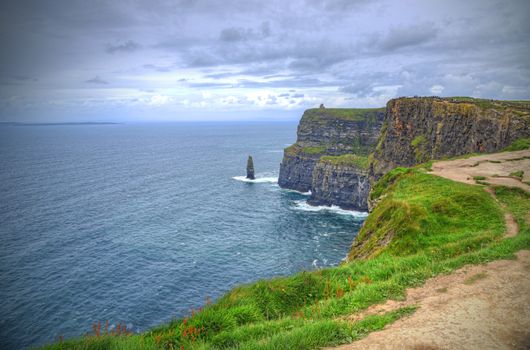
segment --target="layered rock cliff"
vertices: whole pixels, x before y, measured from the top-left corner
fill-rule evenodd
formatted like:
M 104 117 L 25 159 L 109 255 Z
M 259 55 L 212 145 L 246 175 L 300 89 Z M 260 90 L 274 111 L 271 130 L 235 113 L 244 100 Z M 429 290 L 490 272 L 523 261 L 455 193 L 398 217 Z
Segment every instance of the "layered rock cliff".
M 322 156 L 337 156 L 348 154 L 366 155 L 372 151 L 376 144 L 384 117 L 384 108 L 376 109 L 336 109 L 321 108 L 306 110 L 297 129 L 297 143 L 285 149 L 283 159 L 280 167 L 279 186 L 304 192 L 314 189 L 314 185 L 319 185 L 318 181 L 313 180 L 313 171 Z M 331 184 L 334 176 L 326 176 L 327 181 Z M 354 170 L 342 172 L 349 175 Z M 338 204 L 332 201 L 326 204 Z M 324 170 L 324 165 L 318 169 Z M 352 207 L 351 203 L 345 206 Z M 334 196 L 328 196 L 331 200 Z M 314 197 L 315 203 L 318 198 Z M 324 194 L 323 190 L 318 192 Z
M 370 168 L 370 176 L 375 180 L 397 166 L 411 166 L 431 160 L 468 154 L 499 151 L 519 138 L 530 137 L 530 101 L 498 101 L 467 98 L 449 98 L 423 97 L 421 98 L 398 98 L 388 102 L 386 116 L 380 139 L 376 148 Z
M 526 101 L 499 101 L 465 98 L 416 97 L 412 98 L 400 98 L 389 101 L 386 109 L 310 109 L 305 112 L 298 127 L 297 143 L 285 149 L 280 171 L 279 183 L 281 187 L 293 189 L 304 192 L 312 190 L 311 204 L 338 205 L 344 208 L 357 209 L 368 209 L 366 199 L 370 190 L 370 184 L 395 167 L 402 166 L 408 167 L 435 159 L 439 159 L 467 154 L 499 151 L 518 139 L 530 137 L 530 103 Z M 372 152 L 368 161 L 362 158 Z
M 337 205 L 345 209 L 368 210 L 367 200 L 370 189 L 370 183 L 368 175 L 368 158 L 351 154 L 339 156 L 323 156 L 317 163 L 313 171 L 312 182 L 312 195 L 308 203 L 314 205 Z

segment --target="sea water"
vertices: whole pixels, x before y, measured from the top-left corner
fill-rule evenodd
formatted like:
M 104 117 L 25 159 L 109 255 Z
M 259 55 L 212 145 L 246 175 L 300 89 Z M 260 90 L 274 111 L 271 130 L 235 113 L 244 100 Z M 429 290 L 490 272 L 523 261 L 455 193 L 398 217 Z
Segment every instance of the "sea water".
M 48 126 L 0 126 L 0 315 L 0 348 L 24 348 L 90 332 L 93 322 L 122 323 L 137 333 L 173 318 L 183 316 L 204 304 L 207 297 L 214 300 L 235 286 L 265 278 L 336 265 L 343 259 L 366 214 L 325 207 L 313 207 L 306 204 L 308 195 L 278 188 L 277 179 L 283 148 L 296 141 L 296 123 L 190 123 Z M 247 156 L 253 156 L 257 180 L 251 181 L 244 178 Z

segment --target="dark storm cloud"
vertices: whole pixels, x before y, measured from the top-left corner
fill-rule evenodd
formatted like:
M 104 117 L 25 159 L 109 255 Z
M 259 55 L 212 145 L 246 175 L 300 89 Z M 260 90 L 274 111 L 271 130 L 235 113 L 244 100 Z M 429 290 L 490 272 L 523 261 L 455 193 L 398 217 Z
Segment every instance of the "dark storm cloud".
M 85 83 L 94 84 L 102 85 L 109 84 L 108 81 L 107 81 L 103 79 L 98 76 L 95 76 L 94 78 L 87 80 L 85 80 Z
M 149 70 L 153 70 L 159 72 L 168 72 L 172 70 L 174 68 L 171 66 L 159 66 L 151 64 L 144 64 L 142 67 L 145 69 Z
M 32 76 L 26 75 L 13 74 L 9 73 L 1 72 L 0 75 L 0 85 L 17 85 L 35 82 L 39 81 L 38 80 L 37 78 Z
M 360 80 L 356 82 L 339 88 L 339 91 L 344 92 L 351 94 L 353 94 L 359 97 L 363 97 L 370 96 L 373 91 L 373 83 L 367 81 Z
M 238 86 L 242 87 L 251 88 L 283 88 L 298 87 L 302 88 L 313 87 L 321 87 L 330 86 L 330 84 L 321 80 L 317 78 L 305 77 L 296 77 L 292 78 L 270 81 L 266 82 L 258 82 L 251 80 L 247 80 L 243 79 L 238 81 Z
M 379 1 L 376 0 L 306 0 L 306 6 L 316 6 L 323 10 L 340 12 L 344 11 L 348 11 L 356 9 L 369 3 L 375 4 Z
M 127 41 L 119 43 L 114 44 L 110 44 L 110 43 L 106 44 L 105 51 L 110 54 L 113 54 L 119 52 L 133 52 L 139 49 L 140 45 L 137 43 L 131 40 L 127 40 Z
M 426 43 L 435 39 L 438 32 L 438 29 L 431 23 L 424 24 L 404 27 L 391 28 L 385 36 L 380 39 L 375 41 L 374 46 L 383 51 L 393 51 L 402 48 L 420 45 Z
M 231 42 L 251 40 L 262 39 L 268 37 L 271 33 L 270 26 L 269 22 L 263 22 L 259 30 L 255 30 L 251 28 L 233 27 L 223 29 L 220 34 L 220 41 Z

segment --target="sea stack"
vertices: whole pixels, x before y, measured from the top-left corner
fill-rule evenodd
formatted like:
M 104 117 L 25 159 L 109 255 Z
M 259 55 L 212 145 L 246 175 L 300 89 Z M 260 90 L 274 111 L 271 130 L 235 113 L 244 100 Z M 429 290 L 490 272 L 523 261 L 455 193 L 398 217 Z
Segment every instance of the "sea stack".
M 246 170 L 247 172 L 246 178 L 249 179 L 253 180 L 255 179 L 254 172 L 254 168 L 252 156 L 249 155 L 247 162 L 247 166 Z

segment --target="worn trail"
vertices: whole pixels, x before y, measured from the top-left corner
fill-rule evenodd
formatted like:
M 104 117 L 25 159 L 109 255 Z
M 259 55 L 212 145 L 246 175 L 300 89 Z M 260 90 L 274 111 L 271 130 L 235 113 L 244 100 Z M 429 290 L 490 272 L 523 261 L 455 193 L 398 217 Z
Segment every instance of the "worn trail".
M 420 308 L 411 316 L 397 321 L 381 331 L 372 333 L 362 340 L 336 348 L 340 350 L 375 349 L 469 349 L 483 350 L 488 349 L 530 349 L 530 250 L 517 253 L 517 260 L 504 260 L 492 262 L 485 265 L 467 266 L 448 275 L 443 275 L 430 279 L 421 287 L 407 290 L 406 302 L 389 301 L 384 304 L 371 307 L 361 314 L 350 317 L 353 322 L 370 314 L 384 313 L 408 305 L 416 305 Z
M 362 340 L 335 348 L 340 350 L 375 349 L 475 349 L 530 349 L 530 251 L 526 250 L 516 254 L 518 260 L 504 260 L 476 266 L 467 266 L 447 275 L 441 275 L 428 280 L 422 287 L 407 289 L 405 301 L 389 300 L 383 304 L 375 305 L 360 313 L 348 316 L 346 320 L 353 322 L 360 320 L 369 315 L 386 313 L 407 306 L 415 305 L 419 308 L 413 315 L 397 321 L 381 331 L 372 333 Z M 528 184 L 530 173 L 530 149 L 525 151 L 507 152 L 449 161 L 435 162 L 432 167 L 432 174 L 465 183 L 474 184 L 479 181 L 484 184 L 501 185 L 520 188 L 530 192 Z M 484 187 L 504 209 L 506 226 L 505 237 L 512 237 L 518 234 L 519 228 L 512 214 L 498 201 L 492 188 Z M 522 177 L 513 174 L 522 171 Z
M 432 166 L 432 174 L 447 178 L 456 181 L 470 184 L 474 184 L 478 181 L 482 183 L 512 187 L 518 187 L 530 193 L 530 149 L 520 151 L 506 152 L 476 156 L 464 159 L 451 160 L 435 162 Z

